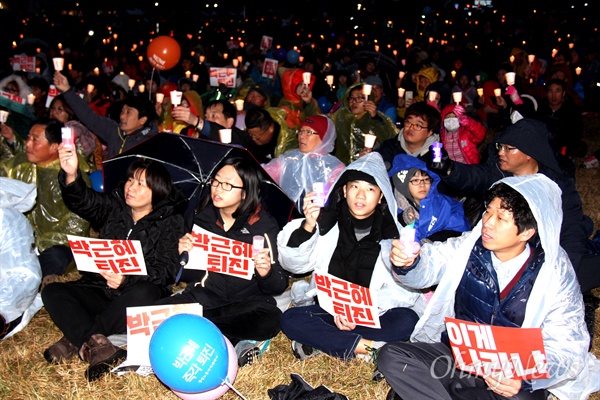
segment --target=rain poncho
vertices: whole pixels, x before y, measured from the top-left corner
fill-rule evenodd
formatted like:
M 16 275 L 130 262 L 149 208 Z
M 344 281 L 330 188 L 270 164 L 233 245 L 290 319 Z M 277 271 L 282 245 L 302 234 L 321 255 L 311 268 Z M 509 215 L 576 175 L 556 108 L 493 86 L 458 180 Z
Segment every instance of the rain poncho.
M 300 200 L 304 192 L 312 191 L 312 184 L 316 182 L 326 182 L 326 194 L 345 166 L 341 161 L 329 153 L 333 151 L 336 135 L 335 126 L 332 121 L 328 119 L 328 127 L 326 132 L 321 141 L 313 151 L 309 153 L 304 153 L 297 149 L 288 152 L 274 159 L 268 163 L 262 165 L 269 175 L 273 178 L 292 200 L 296 201 L 296 207 L 301 211 L 302 205 Z
M 433 180 L 426 198 L 422 199 L 415 214 L 418 215 L 414 221 L 414 227 L 416 231 L 417 240 L 425 239 L 438 232 L 445 231 L 466 232 L 470 227 L 468 222 L 465 217 L 462 203 L 448 196 L 439 193 L 438 186 L 441 180 L 438 175 L 428 170 L 425 163 L 418 158 L 404 154 L 400 154 L 394 158 L 393 165 L 389 172 L 389 176 L 392 177 L 397 174 L 410 179 L 407 175 L 408 171 L 413 168 L 426 172 Z M 404 186 L 407 190 L 398 191 L 398 187 L 394 189 L 398 203 L 398 211 L 408 212 L 407 208 L 417 206 L 409 193 L 408 193 L 408 185 Z
M 0 178 L 0 313 L 8 323 L 22 316 L 21 321 L 5 338 L 13 335 L 22 329 L 42 306 L 42 302 L 38 295 L 42 274 L 38 259 L 33 248 L 34 237 L 32 227 L 23 214 L 28 211 L 35 205 L 36 197 L 35 185 L 8 178 Z
M 0 175 L 36 185 L 38 195 L 35 207 L 26 214 L 35 231 L 35 242 L 37 249 L 41 252 L 55 245 L 63 245 L 68 246 L 66 235 L 89 236 L 89 223 L 68 210 L 62 200 L 58 179 L 58 174 L 60 167 L 58 159 L 44 166 L 38 166 L 29 162 L 25 153 L 18 153 L 12 159 L 0 164 Z M 88 185 L 90 185 L 88 174 L 83 174 Z M 79 165 L 85 165 L 85 161 L 80 157 Z
M 321 236 L 319 223 L 317 223 L 317 232 L 298 247 L 289 247 L 288 244 L 291 234 L 302 225 L 304 218 L 297 218 L 288 223 L 279 234 L 277 241 L 279 252 L 279 259 L 283 268 L 292 273 L 302 274 L 314 271 L 327 272 L 333 255 L 337 245 L 340 232 L 339 224 L 335 224 L 327 233 Z M 401 285 L 393 280 L 390 267 L 386 267 L 382 260 L 389 259 L 389 249 L 382 249 L 373 270 L 369 288 L 377 293 L 378 304 L 380 316 L 391 308 L 406 307 L 413 309 L 417 314 L 421 315 L 425 302 L 423 295 L 418 291 L 413 291 Z M 367 173 L 373 177 L 382 191 L 387 203 L 388 209 L 392 216 L 396 215 L 396 205 L 388 175 L 380 155 L 376 153 L 369 153 L 348 166 L 344 171 L 355 170 Z M 313 274 L 307 293 L 307 298 L 316 295 L 316 286 Z M 344 176 L 343 172 L 340 177 Z
M 278 107 L 269 107 L 265 110 L 270 114 L 274 121 L 278 123 L 280 127 L 280 131 L 275 149 L 275 157 L 278 157 L 287 152 L 298 148 L 298 142 L 296 132 L 296 130 L 291 128 L 286 121 L 287 112 L 283 109 Z
M 297 129 L 302 121 L 308 116 L 320 114 L 321 111 L 317 102 L 313 97 L 309 103 L 305 105 L 303 100 L 296 92 L 297 86 L 303 82 L 303 73 L 307 71 L 300 69 L 288 69 L 283 74 L 281 81 L 283 96 L 279 103 L 279 107 L 286 112 L 286 121 L 288 126 L 293 129 Z M 311 81 L 309 86 L 312 91 L 315 80 L 314 75 L 311 75 Z
M 371 118 L 367 112 L 359 116 L 355 116 L 351 111 L 349 103 L 349 99 L 350 93 L 354 87 L 362 85 L 362 83 L 357 83 L 349 88 L 344 95 L 343 102 L 344 106 L 333 113 L 332 118 L 336 126 L 337 136 L 335 147 L 335 156 L 346 165 L 356 160 L 361 152 L 364 148 L 364 135 L 371 133 L 377 136 L 376 142 L 380 143 L 396 136 L 399 132 L 389 117 L 378 111 L 376 118 Z
M 572 266 L 566 253 L 560 246 L 558 241 L 562 218 L 560 188 L 543 174 L 504 178 L 500 180 L 516 190 L 526 199 L 537 222 L 539 235 L 545 255 L 543 264 L 533 286 L 527 303 L 522 328 L 541 327 L 550 378 L 531 381 L 533 390 L 545 388 L 561 399 L 583 400 L 591 393 L 600 389 L 600 362 L 588 353 L 589 335 L 586 329 L 581 291 Z M 454 307 L 455 293 L 463 274 L 472 249 L 481 236 L 482 224 L 481 220 L 472 232 L 466 233 L 459 238 L 424 245 L 421 249 L 419 263 L 404 275 L 395 275 L 402 283 L 414 288 L 428 287 L 439 284 L 422 317 L 417 324 L 411 338 L 414 342 L 440 342 L 441 334 L 445 330 L 444 317 L 455 315 Z M 390 266 L 389 258 L 384 261 Z

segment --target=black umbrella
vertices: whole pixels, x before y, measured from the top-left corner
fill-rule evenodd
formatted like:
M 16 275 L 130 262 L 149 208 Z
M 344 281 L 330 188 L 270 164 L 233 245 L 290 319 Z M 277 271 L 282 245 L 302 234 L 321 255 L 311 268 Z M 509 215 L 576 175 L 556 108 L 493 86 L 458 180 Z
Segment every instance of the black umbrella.
M 364 65 L 367 61 L 373 61 L 377 67 L 379 76 L 383 81 L 385 93 L 394 94 L 396 86 L 396 81 L 398 77 L 399 68 L 395 60 L 390 57 L 385 55 L 382 53 L 374 51 L 359 51 L 351 58 L 351 62 L 359 65 L 360 66 Z
M 263 206 L 278 222 L 281 228 L 289 221 L 294 203 L 259 164 L 254 157 L 247 149 L 234 145 L 230 145 L 169 133 L 161 132 L 130 149 L 118 155 L 103 162 L 104 170 L 104 185 L 105 191 L 109 192 L 118 186 L 122 180 L 124 172 L 132 161 L 141 157 L 158 161 L 164 164 L 169 171 L 175 184 L 179 186 L 189 199 L 188 216 L 192 213 L 198 202 L 210 188 L 208 181 L 215 173 L 224 159 L 232 157 L 241 157 L 255 162 L 257 167 L 262 175 L 262 188 Z
M 24 139 L 27 139 L 28 134 L 31 127 L 36 120 L 36 116 L 29 110 L 28 106 L 12 101 L 4 97 L 0 96 L 0 109 L 9 111 L 9 116 L 7 121 L 7 125 L 11 126 L 15 132 Z

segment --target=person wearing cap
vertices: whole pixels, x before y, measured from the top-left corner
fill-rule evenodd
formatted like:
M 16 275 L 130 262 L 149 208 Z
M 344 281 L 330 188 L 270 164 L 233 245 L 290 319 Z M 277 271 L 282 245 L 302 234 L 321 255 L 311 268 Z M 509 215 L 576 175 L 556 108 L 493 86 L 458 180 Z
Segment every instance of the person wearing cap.
M 372 86 L 373 101 L 377 107 L 377 111 L 381 112 L 386 115 L 391 119 L 394 124 L 396 124 L 397 116 L 397 110 L 394 104 L 389 101 L 385 96 L 382 79 L 376 75 L 369 75 L 363 82 Z
M 313 273 L 310 285 L 304 285 L 304 296 L 298 297 L 305 304 L 286 309 L 281 320 L 282 330 L 292 342 L 292 349 L 296 358 L 303 360 L 321 353 L 345 360 L 351 360 L 357 357 L 372 362 L 373 351 L 387 342 L 407 340 L 425 304 L 423 293 L 408 290 L 394 281 L 389 268 L 384 268 L 383 259 L 389 258 L 389 253 L 384 252 L 380 245 L 382 241 L 399 237 L 399 225 L 396 219 L 397 208 L 389 178 L 381 157 L 378 153 L 368 153 L 345 168 L 333 186 L 323 207 L 317 202 L 317 194 L 311 191 L 303 198 L 303 218 L 292 219 L 278 235 L 277 243 L 280 263 L 285 270 L 295 274 Z M 327 274 L 376 293 L 378 312 L 381 330 L 349 322 L 345 315 L 331 315 L 313 301 L 317 293 L 315 273 Z M 293 285 L 292 292 L 297 293 Z
M 344 97 L 344 106 L 336 110 L 332 115 L 332 119 L 336 125 L 337 137 L 335 147 L 335 156 L 346 165 L 354 161 L 371 150 L 364 147 L 364 135 L 369 134 L 373 134 L 377 136 L 376 142 L 373 148 L 375 151 L 385 140 L 392 139 L 398 135 L 398 132 L 395 125 L 388 116 L 377 110 L 376 104 L 372 101 L 368 101 L 363 93 L 363 83 L 359 82 L 351 86 L 347 91 Z
M 81 99 L 69 83 L 66 77 L 57 71 L 54 76 L 54 84 L 64 95 L 65 99 L 80 121 L 102 141 L 107 145 L 106 157 L 110 158 L 136 145 L 158 133 L 158 128 L 154 122 L 157 118 L 154 106 L 145 96 L 129 96 L 125 99 L 118 123 L 109 118 L 100 116 L 93 111 L 85 101 Z
M 495 182 L 507 176 L 520 176 L 541 173 L 557 183 L 561 191 L 563 221 L 561 221 L 560 244 L 565 250 L 579 276 L 586 273 L 587 267 L 580 271 L 583 257 L 587 253 L 586 242 L 592 231 L 591 220 L 583 214 L 581 199 L 573 180 L 564 174 L 560 168 L 550 143 L 550 134 L 547 127 L 543 122 L 529 118 L 524 118 L 511 125 L 495 138 L 488 148 L 488 157 L 485 163 L 469 165 L 452 161 L 444 149 L 441 163 L 434 163 L 430 157 L 427 161 L 427 167 L 439 175 L 448 186 L 462 194 L 480 196 Z M 580 284 L 584 292 L 598 285 L 598 278 L 582 280 L 580 276 Z
M 267 163 L 262 165 L 266 172 L 274 179 L 290 198 L 296 202 L 296 210 L 300 217 L 302 212 L 302 199 L 305 193 L 312 191 L 313 183 L 322 181 L 326 188 L 330 188 L 344 168 L 344 164 L 334 156 L 330 154 L 333 150 L 336 137 L 335 125 L 326 115 L 316 115 L 307 118 L 301 123 L 298 132 L 298 148 L 285 153 Z

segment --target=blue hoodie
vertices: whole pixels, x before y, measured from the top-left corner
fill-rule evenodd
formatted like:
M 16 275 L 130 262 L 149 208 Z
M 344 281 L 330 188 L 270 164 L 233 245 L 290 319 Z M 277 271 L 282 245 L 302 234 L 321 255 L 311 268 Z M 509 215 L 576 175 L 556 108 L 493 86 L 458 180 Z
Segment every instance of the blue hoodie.
M 403 182 L 409 178 L 408 171 L 412 168 L 424 171 L 433 179 L 430 190 L 426 198 L 421 200 L 419 208 L 419 219 L 415 220 L 414 226 L 418 241 L 429 237 L 435 233 L 446 230 L 459 232 L 460 233 L 470 230 L 470 225 L 465 217 L 462 203 L 448 196 L 442 194 L 438 192 L 438 185 L 441 181 L 439 176 L 427 169 L 425 162 L 415 157 L 404 154 L 399 154 L 394 158 L 392 167 L 388 173 L 393 182 L 393 177 L 398 174 L 397 179 Z M 405 196 L 405 191 L 398 190 L 394 181 L 395 190 Z M 398 208 L 398 215 L 405 210 L 399 209 Z M 414 204 L 414 199 L 409 198 L 410 202 Z

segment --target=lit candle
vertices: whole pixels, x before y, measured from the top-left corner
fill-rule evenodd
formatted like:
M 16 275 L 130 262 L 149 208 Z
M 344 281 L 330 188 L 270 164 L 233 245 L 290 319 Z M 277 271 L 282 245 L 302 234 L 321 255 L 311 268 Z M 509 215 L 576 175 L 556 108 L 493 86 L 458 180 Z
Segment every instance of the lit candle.
M 140 84 L 138 87 L 138 89 L 139 93 L 143 93 L 145 90 L 145 86 L 144 84 Z
M 399 88 L 398 89 L 398 96 L 399 98 L 403 98 L 405 93 L 405 89 L 401 87 Z
M 199 57 L 199 61 L 200 63 L 204 63 L 205 59 L 205 56 L 204 55 L 200 55 Z
M 451 77 L 454 79 L 456 76 L 456 72 L 457 71 L 453 70 L 451 72 Z
M 129 79 L 128 81 L 128 85 L 130 89 L 134 89 L 133 88 L 135 85 L 135 80 L 133 79 Z
M 515 56 L 513 55 L 512 54 L 509 58 L 510 63 L 513 63 L 515 59 Z
M 401 81 L 404 77 L 406 72 L 404 71 L 399 71 L 399 78 Z
M 237 112 L 238 111 L 243 111 L 244 105 L 244 100 L 242 99 L 237 99 L 236 101 L 235 99 L 235 104 Z
M 558 50 L 554 48 L 553 50 L 552 48 L 552 57 L 554 58 L 555 56 L 558 52 Z
M 333 84 L 334 80 L 334 76 L 332 75 L 327 75 L 326 77 L 326 81 L 329 86 L 331 87 Z
M 374 47 L 376 52 L 379 52 L 380 46 L 379 45 L 375 45 Z
M 236 68 L 239 66 L 239 60 L 236 58 L 237 59 L 233 59 L 232 62 L 233 67 Z
M 223 59 L 227 60 L 228 58 L 228 53 L 224 53 L 223 55 Z
M 483 97 L 483 88 L 477 88 L 477 92 L 479 97 Z
M 99 75 L 100 73 L 100 71 L 98 67 L 95 67 L 94 70 L 93 69 L 95 75 Z
M 363 87 L 363 94 L 366 98 L 367 97 L 371 94 L 372 89 L 372 85 L 366 84 L 364 84 Z
M 580 67 L 576 67 L 575 70 L 576 74 L 579 75 L 581 74 L 582 70 L 582 68 Z
M 31 105 L 34 103 L 35 99 L 35 95 L 33 94 L 28 94 L 27 97 L 27 102 L 30 106 Z
M 237 59 L 240 64 L 243 62 L 243 58 L 242 56 L 238 56 Z
M 311 73 L 309 72 L 305 72 L 301 75 L 303 76 L 303 81 L 305 85 L 309 85 L 311 80 Z
M 185 77 L 189 79 L 191 75 L 191 71 L 185 71 Z
M 197 82 L 199 78 L 199 75 L 197 74 L 193 74 L 192 76 L 192 80 L 195 82 Z
M 500 88 L 496 88 L 495 90 L 494 88 L 494 94 L 496 97 L 500 97 L 501 95 L 501 90 Z
M 574 48 L 574 44 L 572 41 L 571 43 L 569 43 L 568 47 L 570 48 L 568 49 L 573 49 Z
M 156 93 L 156 102 L 158 103 L 162 103 L 164 99 L 164 94 L 162 93 Z
M 87 87 L 87 93 L 90 94 L 94 91 L 94 87 L 95 88 L 93 84 L 88 84 Z
M 531 65 L 533 63 L 535 59 L 535 55 L 531 54 L 529 55 L 528 56 L 528 60 Z

